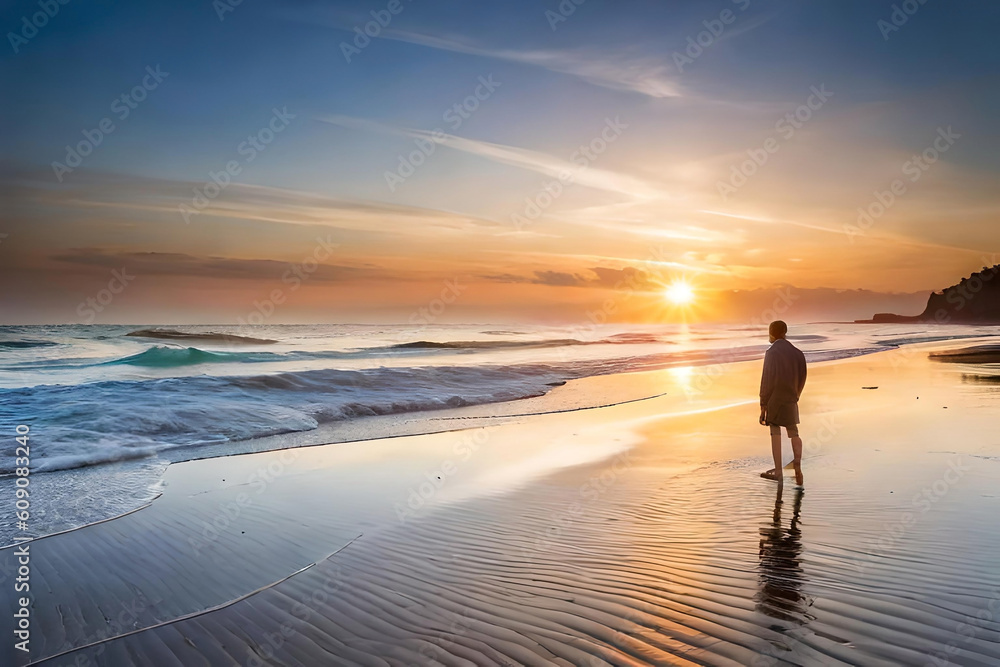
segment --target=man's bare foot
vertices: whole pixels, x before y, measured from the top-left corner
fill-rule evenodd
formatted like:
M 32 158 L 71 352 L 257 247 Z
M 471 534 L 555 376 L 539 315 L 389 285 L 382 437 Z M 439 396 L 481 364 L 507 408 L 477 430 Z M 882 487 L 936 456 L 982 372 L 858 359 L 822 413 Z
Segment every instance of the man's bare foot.
M 793 461 L 795 476 L 796 485 L 801 486 L 803 485 L 804 480 L 801 467 L 801 461 Z
M 783 476 L 779 474 L 772 468 L 760 474 L 762 478 L 780 482 L 784 481 L 783 480 Z

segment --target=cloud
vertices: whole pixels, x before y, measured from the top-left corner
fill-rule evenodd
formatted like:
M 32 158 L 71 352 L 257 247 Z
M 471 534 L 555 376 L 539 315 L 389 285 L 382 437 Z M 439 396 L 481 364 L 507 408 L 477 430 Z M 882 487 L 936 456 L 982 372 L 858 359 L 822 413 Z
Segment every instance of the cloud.
M 204 257 L 181 253 L 155 252 L 127 252 L 96 248 L 75 248 L 50 256 L 54 261 L 110 270 L 125 268 L 138 275 L 178 276 L 202 278 L 242 280 L 278 279 L 292 269 L 291 263 L 267 259 L 244 259 L 212 256 Z M 318 263 L 315 270 L 309 274 L 310 282 L 340 282 L 376 275 L 372 269 Z
M 756 216 L 725 212 L 704 209 L 696 212 L 717 216 L 732 218 L 772 225 L 783 224 L 840 235 L 844 234 L 843 228 L 839 229 L 792 219 L 782 219 L 782 220 Z
M 670 74 L 673 68 L 661 59 L 654 57 L 637 58 L 618 54 L 593 54 L 582 51 L 500 49 L 481 46 L 467 40 L 463 41 L 408 31 L 387 30 L 382 33 L 383 38 L 424 46 L 429 48 L 498 59 L 542 68 L 554 72 L 569 75 L 598 86 L 614 90 L 633 92 L 655 98 L 681 97 L 684 93 Z
M 535 279 L 530 281 L 535 284 L 539 284 L 553 286 L 580 286 L 586 283 L 586 279 L 578 275 L 565 272 L 549 271 L 535 271 Z
M 647 272 L 633 267 L 627 266 L 621 269 L 595 267 L 590 269 L 598 276 L 597 282 L 601 287 L 618 288 L 626 285 L 634 289 L 656 289 L 663 286 L 651 278 Z
M 390 125 L 366 119 L 340 115 L 317 117 L 317 120 L 346 128 L 367 130 L 416 139 L 435 142 L 453 149 L 482 157 L 500 163 L 536 172 L 550 177 L 564 180 L 569 175 L 571 182 L 593 188 L 641 199 L 652 199 L 664 196 L 664 192 L 639 178 L 591 166 L 583 167 L 578 163 L 541 152 L 489 142 L 464 138 L 441 132 L 433 132 Z
M 728 266 L 698 265 L 665 259 L 667 255 L 674 254 L 669 249 L 660 247 L 650 246 L 647 250 L 647 257 L 640 262 L 649 267 L 657 269 L 668 269 L 673 272 L 717 275 L 728 276 L 732 274 Z M 595 254 L 543 251 L 518 251 L 517 256 L 521 259 L 527 259 L 537 263 L 557 261 L 592 262 L 612 262 L 627 266 L 631 262 L 637 262 L 639 258 Z M 498 254 L 507 251 L 487 250 Z
M 663 287 L 641 269 L 627 266 L 621 269 L 601 267 L 593 267 L 589 269 L 596 277 L 590 277 L 576 273 L 548 270 L 535 270 L 531 276 L 527 276 L 508 273 L 487 275 L 480 277 L 491 282 L 543 285 L 557 287 L 570 287 L 620 289 L 626 287 L 636 290 L 653 290 Z
M 227 191 L 227 196 L 216 201 L 202 214 L 276 223 L 328 226 L 370 232 L 411 233 L 423 235 L 432 228 L 458 230 L 496 226 L 496 223 L 471 216 L 410 206 L 370 201 L 350 201 L 313 193 L 273 187 L 232 184 Z
M 498 223 L 467 215 L 374 201 L 352 201 L 304 191 L 264 186 L 232 183 L 199 214 L 190 216 L 192 226 L 212 219 L 257 221 L 278 224 L 316 226 L 372 233 L 380 233 L 425 235 L 429 229 L 458 231 L 499 227 Z M 179 229 L 186 227 L 179 206 L 183 204 L 190 207 L 194 190 L 204 186 L 203 182 L 171 180 L 94 171 L 82 171 L 71 185 L 54 186 L 46 180 L 47 172 L 19 171 L 8 174 L 0 173 L 0 196 L 37 212 L 45 208 L 57 209 L 60 215 L 106 210 L 128 217 L 132 223 L 146 219 L 177 223 Z
M 653 98 L 678 98 L 686 95 L 677 80 L 677 75 L 672 62 L 667 57 L 637 56 L 620 52 L 596 52 L 580 49 L 573 50 L 496 48 L 477 43 L 467 38 L 445 37 L 420 32 L 390 29 L 384 29 L 377 38 L 422 46 L 433 49 L 500 60 L 540 68 L 555 73 L 567 75 L 606 89 L 635 93 Z M 286 18 L 313 23 L 321 22 L 339 29 L 353 30 L 355 26 L 349 16 L 331 17 L 327 10 L 323 16 L 312 13 L 285 13 Z

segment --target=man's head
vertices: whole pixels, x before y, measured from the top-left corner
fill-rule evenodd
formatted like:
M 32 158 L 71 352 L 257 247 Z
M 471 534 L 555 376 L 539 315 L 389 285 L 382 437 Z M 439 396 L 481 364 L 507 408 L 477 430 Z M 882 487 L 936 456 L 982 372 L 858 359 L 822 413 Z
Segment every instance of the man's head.
M 776 340 L 785 338 L 787 331 L 787 324 L 779 319 L 770 323 L 769 328 L 769 341 L 773 344 Z

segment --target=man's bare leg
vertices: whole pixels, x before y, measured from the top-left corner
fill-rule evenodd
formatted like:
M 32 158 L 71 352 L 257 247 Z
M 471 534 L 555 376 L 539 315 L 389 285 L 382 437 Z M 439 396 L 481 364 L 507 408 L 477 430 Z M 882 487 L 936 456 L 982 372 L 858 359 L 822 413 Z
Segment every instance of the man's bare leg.
M 771 434 L 771 441 L 772 455 L 774 463 L 774 468 L 765 472 L 760 475 L 768 479 L 773 479 L 782 485 L 783 481 L 783 473 L 781 463 L 781 433 Z
M 803 485 L 803 476 L 801 467 L 802 451 L 803 442 L 800 436 L 791 437 L 791 442 L 793 454 L 793 462 L 792 462 L 795 473 L 796 484 L 800 486 Z

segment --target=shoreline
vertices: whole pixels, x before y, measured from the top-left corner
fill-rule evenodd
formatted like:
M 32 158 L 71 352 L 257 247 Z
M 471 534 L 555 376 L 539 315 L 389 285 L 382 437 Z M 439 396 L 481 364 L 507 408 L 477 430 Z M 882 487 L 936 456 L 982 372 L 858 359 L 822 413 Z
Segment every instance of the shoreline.
M 652 370 L 644 369 L 571 379 L 541 395 L 453 408 L 370 416 L 324 423 L 310 430 L 288 432 L 215 444 L 190 444 L 159 450 L 150 455 L 131 457 L 111 462 L 33 473 L 33 481 L 45 491 L 50 483 L 57 486 L 66 478 L 77 488 L 114 485 L 117 477 L 126 476 L 129 488 L 123 487 L 115 508 L 92 518 L 84 517 L 82 524 L 74 520 L 55 524 L 47 535 L 63 532 L 130 513 L 152 501 L 159 493 L 158 485 L 169 467 L 178 463 L 299 447 L 354 443 L 384 438 L 426 434 L 452 430 L 431 427 L 452 418 L 505 419 L 522 416 L 510 406 L 528 404 L 540 412 L 564 409 L 558 406 L 579 399 L 563 397 L 576 387 L 594 378 L 614 378 L 656 373 L 680 366 L 698 368 L 753 362 L 757 359 L 728 360 L 721 363 L 709 359 L 689 358 Z M 617 383 L 616 392 L 604 391 L 585 398 L 583 408 L 597 408 L 614 404 L 617 396 L 625 396 L 624 400 L 653 397 L 655 390 L 637 397 L 628 382 Z M 812 364 L 827 363 L 911 347 L 915 344 L 890 340 L 895 347 L 811 362 Z M 988 334 L 948 339 L 945 343 L 959 344 L 979 339 L 990 340 Z M 925 341 L 915 345 L 934 344 L 939 341 Z M 0 546 L 3 550 L 12 546 L 13 542 Z
M 165 449 L 154 454 L 107 463 L 33 473 L 32 481 L 43 497 L 52 485 L 60 485 L 68 477 L 77 489 L 119 483 L 123 478 L 130 486 L 129 490 L 122 489 L 117 508 L 79 523 L 73 521 L 56 524 L 53 530 L 37 537 L 59 534 L 126 515 L 146 507 L 162 494 L 160 486 L 169 468 L 180 463 L 305 447 L 361 443 L 374 440 L 449 432 L 461 429 L 442 426 L 447 421 L 474 420 L 491 423 L 528 416 L 535 410 L 539 414 L 563 411 L 566 405 L 580 406 L 571 409 L 596 409 L 614 405 L 621 401 L 644 400 L 656 397 L 655 387 L 636 392 L 633 383 L 619 378 L 641 378 L 680 367 L 690 367 L 697 376 L 701 369 L 756 363 L 758 359 L 743 359 L 714 363 L 709 360 L 686 359 L 676 365 L 653 369 L 637 369 L 629 372 L 587 376 L 568 380 L 543 394 L 511 400 L 443 409 L 370 416 L 326 423 L 310 430 L 289 432 L 216 444 L 194 444 Z M 810 362 L 810 365 L 835 363 L 856 358 L 931 345 L 958 346 L 993 340 L 989 335 L 905 343 L 892 338 L 893 348 Z M 12 548 L 15 542 L 0 544 L 0 550 Z M 523 411 L 516 406 L 533 406 Z M 0 480 L 13 478 L 9 474 Z

